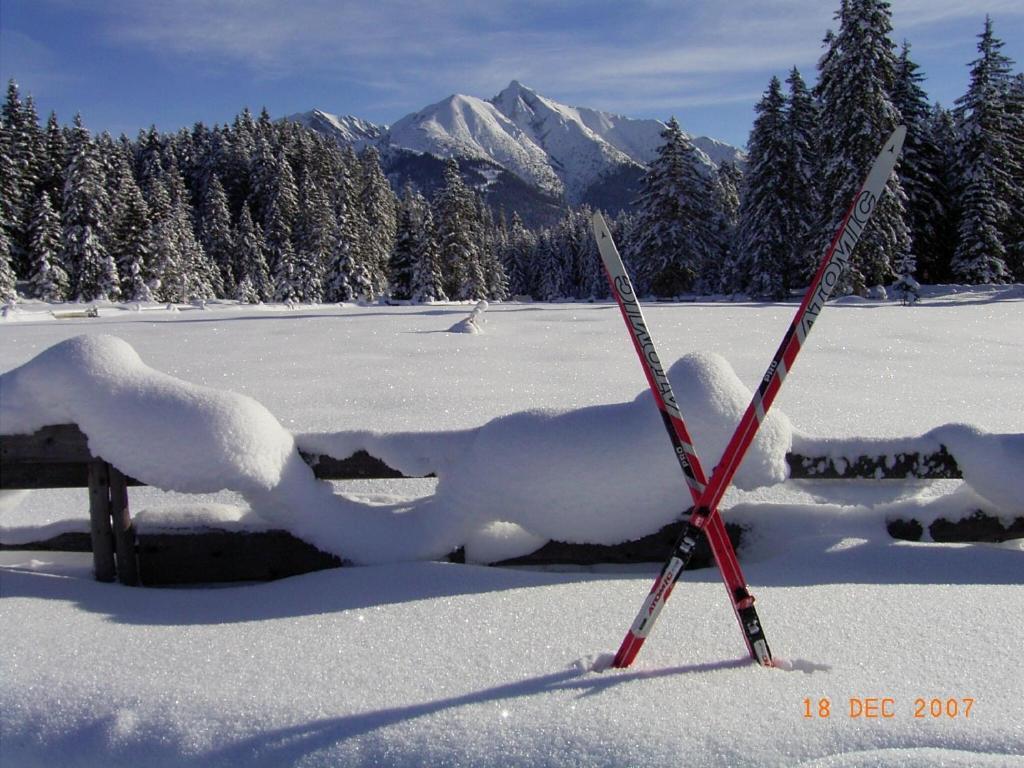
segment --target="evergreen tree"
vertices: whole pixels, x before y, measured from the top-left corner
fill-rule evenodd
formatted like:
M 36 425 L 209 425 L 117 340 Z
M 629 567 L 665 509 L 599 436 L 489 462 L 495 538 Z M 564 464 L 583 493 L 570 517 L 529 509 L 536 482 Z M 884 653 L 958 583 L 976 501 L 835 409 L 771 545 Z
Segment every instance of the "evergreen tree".
M 936 283 L 950 282 L 953 278 L 951 268 L 954 253 L 957 245 L 960 211 L 956 191 L 958 184 L 956 168 L 957 144 L 957 130 L 953 113 L 937 103 L 931 110 L 927 130 L 939 155 L 939 168 L 936 178 L 935 192 L 940 208 L 946 213 L 935 221 L 935 249 L 927 254 L 920 248 L 921 259 L 918 264 L 918 272 L 923 282 Z
M 513 213 L 507 240 L 502 250 L 501 258 L 507 277 L 509 285 L 508 289 L 511 296 L 524 296 L 531 293 L 531 286 L 529 276 L 530 255 L 535 245 L 533 233 L 526 229 L 518 213 Z
M 373 286 L 363 249 L 367 236 L 367 226 L 359 194 L 360 168 L 358 160 L 349 146 L 342 150 L 341 174 L 337 179 L 334 206 L 336 225 L 334 233 L 329 267 L 326 278 L 326 299 L 331 302 L 366 300 L 373 296 Z
M 152 260 L 156 249 L 153 240 L 153 227 L 150 217 L 150 209 L 132 175 L 121 178 L 117 193 L 121 203 L 117 218 L 114 222 L 111 240 L 111 250 L 116 263 L 121 281 L 122 298 L 127 301 L 153 301 L 153 288 L 160 282 L 152 270 Z
M 739 255 L 735 270 L 740 289 L 755 297 L 784 298 L 788 286 L 788 268 L 792 253 L 789 231 L 792 218 L 789 195 L 790 181 L 787 175 L 790 154 L 789 135 L 780 80 L 775 76 L 755 110 L 757 114 L 748 143 L 748 168 L 740 210 L 738 245 Z
M 1012 203 L 1020 198 L 1014 179 L 1022 170 L 1014 164 L 1013 139 L 1010 135 L 1015 125 L 1006 106 L 1010 87 L 1012 61 L 1001 52 L 1004 43 L 994 36 L 991 19 L 986 17 L 984 31 L 979 37 L 979 58 L 972 62 L 968 92 L 956 102 L 956 115 L 960 126 L 958 148 L 959 205 L 961 212 L 958 246 L 953 258 L 952 270 L 956 279 L 973 283 L 1001 283 L 1010 279 L 1004 237 L 1013 210 Z
M 40 167 L 41 176 L 39 182 L 40 190 L 48 193 L 56 211 L 59 211 L 59 205 L 62 199 L 62 193 L 64 182 L 64 170 L 67 153 L 67 145 L 64 134 L 58 122 L 56 113 L 51 112 L 48 118 L 43 145 L 43 152 Z
M 822 253 L 848 210 L 850 201 L 879 150 L 880 144 L 899 123 L 900 115 L 891 98 L 895 78 L 896 62 L 894 47 L 889 36 L 892 29 L 889 3 L 882 0 L 845 0 L 839 12 L 840 30 L 830 41 L 830 50 L 822 59 L 818 90 L 821 105 L 819 141 L 825 164 L 823 171 L 822 215 L 819 219 Z M 851 263 L 838 289 L 864 294 L 869 286 L 889 283 L 898 271 L 910 268 L 910 234 L 904 218 L 903 201 L 905 197 L 894 173 L 889 182 L 889 194 L 883 196 L 851 257 Z
M 787 180 L 786 195 L 787 220 L 786 229 L 790 247 L 783 272 L 785 290 L 808 285 L 818 265 L 817 234 L 814 228 L 821 205 L 818 178 L 820 159 L 817 136 L 819 120 L 818 108 L 798 69 L 794 67 L 786 81 L 789 88 L 785 114 L 786 118 L 788 146 L 785 175 Z
M 534 257 L 538 270 L 538 289 L 537 297 L 540 301 L 551 302 L 563 298 L 563 263 L 560 250 L 555 237 L 550 229 L 544 228 L 537 238 Z
M 227 196 L 218 176 L 213 173 L 207 184 L 202 225 L 201 243 L 207 256 L 218 268 L 224 296 L 234 296 L 237 291 L 236 277 L 233 265 L 235 249 Z
M 366 234 L 364 258 L 371 277 L 374 296 L 386 290 L 388 260 L 394 246 L 396 234 L 396 203 L 395 196 L 381 168 L 379 154 L 374 147 L 368 146 L 359 157 L 361 174 L 360 201 L 366 224 Z
M 422 213 L 423 218 L 419 233 L 420 239 L 416 246 L 416 259 L 414 264 L 411 291 L 412 301 L 419 303 L 435 301 L 446 301 L 447 297 L 444 290 L 444 282 L 440 266 L 440 257 L 437 246 L 436 234 L 431 207 L 424 202 Z
M 233 241 L 234 245 L 233 272 L 237 277 L 236 298 L 241 301 L 254 304 L 271 299 L 273 294 L 271 280 L 264 252 L 264 239 L 259 227 L 254 222 L 248 206 L 244 205 Z
M 434 203 L 434 218 L 437 229 L 437 239 L 445 285 L 446 294 L 458 300 L 478 300 L 486 297 L 486 283 L 481 266 L 478 244 L 474 236 L 478 230 L 476 218 L 476 208 L 470 192 L 466 187 L 460 175 L 457 162 L 450 157 L 445 163 L 444 184 Z
M 282 269 L 280 263 L 282 259 L 294 258 L 294 248 L 292 242 L 292 237 L 298 209 L 298 192 L 290 165 L 283 151 L 278 152 L 275 165 L 276 169 L 271 196 L 263 225 L 267 248 L 269 266 L 276 279 L 278 275 L 290 273 L 294 265 L 288 265 Z
M 1007 103 L 1011 126 L 1011 151 L 1013 159 L 1015 196 L 1010 204 L 1018 211 L 1024 210 L 1024 73 L 1018 73 L 1014 78 L 1009 89 Z M 1024 216 L 1011 216 L 1006 227 L 1007 264 L 1014 282 L 1024 282 Z
M 0 302 L 6 303 L 15 301 L 17 297 L 16 286 L 16 277 L 11 265 L 10 242 L 6 230 L 0 226 Z
M 720 247 L 717 235 L 717 216 L 710 181 L 701 170 L 695 147 L 672 117 L 661 135 L 664 142 L 644 177 L 632 239 L 628 244 L 627 253 L 637 274 L 638 287 L 643 292 L 649 291 L 661 296 L 674 296 L 694 288 L 697 281 L 720 256 Z
M 391 299 L 402 301 L 411 300 L 413 296 L 415 271 L 418 257 L 418 250 L 423 240 L 423 214 L 426 202 L 407 183 L 400 201 L 397 216 L 397 227 L 394 244 L 388 264 L 389 286 L 388 293 Z
M 69 161 L 66 173 L 62 220 L 63 235 L 61 261 L 70 270 L 72 296 L 82 301 L 103 300 L 116 300 L 119 296 L 119 281 L 116 265 L 106 246 L 107 225 L 106 214 L 109 209 L 105 176 L 92 140 L 80 117 L 76 115 L 69 145 Z
M 897 64 L 893 101 L 909 131 L 903 149 L 899 174 L 902 187 L 907 197 L 907 219 L 911 232 L 918 279 L 931 282 L 946 269 L 935 261 L 942 251 L 939 241 L 940 222 L 950 214 L 945 205 L 941 180 L 943 157 L 932 133 L 932 113 L 926 95 L 920 85 L 923 79 L 917 64 L 910 59 L 910 45 L 904 42 Z
M 52 206 L 49 193 L 44 190 L 38 196 L 31 220 L 29 249 L 30 265 L 28 276 L 31 296 L 47 302 L 61 302 L 67 300 L 69 287 L 69 277 L 60 262 L 61 236 L 60 222 Z
M 0 193 L 5 201 L 5 220 L 14 271 L 19 274 L 27 273 L 28 266 L 28 231 L 38 178 L 39 166 L 38 151 L 40 146 L 39 131 L 35 109 L 30 98 L 22 103 L 18 86 L 13 79 L 8 82 L 7 97 L 0 113 L 3 125 L 2 145 L 0 151 L 6 156 L 2 162 L 4 175 L 0 182 Z

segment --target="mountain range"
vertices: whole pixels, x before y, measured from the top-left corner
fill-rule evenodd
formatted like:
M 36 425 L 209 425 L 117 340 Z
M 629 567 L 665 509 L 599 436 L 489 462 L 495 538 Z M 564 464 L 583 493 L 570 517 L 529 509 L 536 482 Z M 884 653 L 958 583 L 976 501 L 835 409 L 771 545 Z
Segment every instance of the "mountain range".
M 467 182 L 482 192 L 493 208 L 518 211 L 525 221 L 536 224 L 556 218 L 566 205 L 589 204 L 613 213 L 628 207 L 636 197 L 645 168 L 657 155 L 665 124 L 659 120 L 631 118 L 588 108 L 567 106 L 542 95 L 514 80 L 491 100 L 457 93 L 404 117 L 390 126 L 377 125 L 353 116 L 341 116 L 317 109 L 287 117 L 359 151 L 370 144 L 378 148 L 386 174 L 397 189 L 410 180 L 427 195 L 440 185 L 444 158 L 455 157 Z M 711 138 L 690 136 L 703 163 L 709 168 L 725 161 L 742 161 L 742 150 Z

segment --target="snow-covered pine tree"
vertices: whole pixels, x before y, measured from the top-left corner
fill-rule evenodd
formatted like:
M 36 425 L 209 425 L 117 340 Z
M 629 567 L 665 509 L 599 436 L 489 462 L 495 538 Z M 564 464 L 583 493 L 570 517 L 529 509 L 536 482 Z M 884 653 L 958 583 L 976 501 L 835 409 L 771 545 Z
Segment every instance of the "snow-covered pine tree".
M 500 255 L 509 283 L 509 292 L 512 297 L 523 296 L 531 294 L 530 269 L 530 255 L 535 245 L 535 238 L 532 232 L 525 227 L 518 213 L 514 211 L 509 227 L 508 237 Z
M 229 199 L 229 208 L 234 216 L 240 218 L 242 209 L 251 197 L 251 171 L 250 166 L 257 153 L 256 149 L 255 124 L 248 108 L 244 108 L 235 118 L 230 128 L 225 131 L 225 144 L 221 160 L 221 180 Z
M 114 171 L 111 176 L 111 185 L 115 200 L 111 215 L 110 233 L 108 238 L 109 250 L 115 261 L 120 279 L 121 299 L 127 301 L 149 301 L 153 300 L 152 287 L 157 281 L 150 269 L 154 251 L 153 231 L 149 208 L 135 179 L 127 156 L 122 152 L 118 152 L 115 157 Z
M 938 240 L 941 221 L 951 214 L 945 206 L 941 180 L 943 157 L 931 131 L 932 123 L 931 108 L 920 84 L 924 78 L 917 65 L 910 57 L 910 45 L 905 40 L 897 64 L 893 100 L 908 130 L 902 153 L 899 175 L 902 187 L 907 197 L 907 221 L 911 229 L 914 261 L 917 267 L 916 278 L 928 282 L 933 282 L 949 268 L 935 262 L 944 250 Z
M 359 156 L 361 176 L 360 191 L 360 200 L 366 224 L 366 234 L 364 254 L 375 296 L 384 292 L 387 284 L 387 264 L 394 244 L 396 232 L 396 201 L 395 196 L 381 168 L 379 152 L 372 146 L 368 146 Z
M 6 230 L 0 226 L 0 302 L 6 303 L 15 301 L 17 297 L 16 284 L 16 277 L 11 264 L 10 243 Z
M 794 66 L 787 79 L 788 93 L 785 108 L 786 123 L 788 131 L 788 153 L 785 173 L 787 180 L 787 237 L 791 248 L 783 272 L 785 290 L 808 285 L 818 265 L 819 259 L 817 233 L 813 228 L 821 205 L 818 178 L 820 159 L 817 137 L 819 118 L 818 107 L 799 70 Z
M 1018 197 L 1014 179 L 1022 170 L 1014 167 L 1013 141 L 1010 134 L 1015 125 L 1006 106 L 1011 80 L 1012 61 L 1001 52 L 1004 43 L 994 36 L 991 18 L 987 17 L 978 45 L 979 57 L 971 63 L 970 80 L 966 94 L 957 100 L 955 113 L 959 124 L 957 167 L 960 212 L 959 242 L 953 258 L 952 269 L 955 279 L 971 283 L 1003 283 L 1010 278 L 1004 236 L 1012 211 L 1019 217 L 1021 208 L 1013 209 L 1012 204 Z
M 283 150 L 278 151 L 275 161 L 276 172 L 274 176 L 265 220 L 263 224 L 267 248 L 269 266 L 277 281 L 278 275 L 290 273 L 294 266 L 279 269 L 281 259 L 294 256 L 295 251 L 292 240 L 298 209 L 298 191 L 290 164 Z M 281 286 L 277 284 L 275 291 L 280 292 Z
M 462 180 L 457 162 L 452 158 L 447 158 L 445 165 L 443 186 L 434 200 L 433 211 L 446 294 L 457 300 L 478 300 L 486 297 L 486 284 L 480 262 L 480 253 L 475 235 L 478 229 L 476 218 L 476 208 L 470 192 Z
M 41 176 L 39 181 L 40 189 L 49 193 L 55 212 L 59 213 L 64 183 L 64 171 L 67 154 L 67 144 L 64 133 L 59 123 L 55 112 L 51 112 L 46 125 L 40 169 Z
M 219 271 L 216 266 L 207 256 L 197 235 L 193 211 L 192 199 L 176 161 L 173 157 L 166 172 L 167 186 L 171 201 L 171 218 L 173 222 L 174 236 L 177 241 L 182 260 L 183 272 L 180 276 L 180 301 L 203 300 L 214 298 L 224 291 Z
M 939 153 L 940 163 L 935 191 L 942 209 L 947 214 L 936 221 L 935 248 L 933 253 L 924 255 L 917 265 L 922 282 L 933 283 L 947 283 L 953 279 L 951 268 L 953 256 L 957 245 L 960 213 L 956 191 L 958 184 L 956 169 L 957 143 L 958 145 L 956 122 L 952 112 L 938 103 L 930 109 L 927 131 Z
M 235 250 L 227 196 L 219 177 L 214 173 L 209 178 L 206 184 L 206 195 L 204 201 L 200 241 L 208 258 L 215 264 L 219 272 L 224 296 L 234 296 L 236 292 L 236 279 L 232 263 L 234 258 Z
M 1012 203 L 1018 211 L 1024 210 L 1024 73 L 1018 73 L 1013 79 L 1009 91 L 1007 104 L 1011 122 L 1012 152 L 1014 160 L 1015 172 L 1014 186 L 1016 191 L 1016 200 Z M 1006 229 L 1007 264 L 1014 282 L 1024 282 L 1024 216 L 1011 216 Z
M 477 211 L 478 233 L 477 237 L 480 248 L 480 264 L 485 286 L 485 298 L 494 301 L 505 301 L 508 297 L 508 279 L 498 254 L 501 246 L 501 235 L 491 210 L 481 195 L 474 195 Z
M 80 115 L 76 115 L 69 139 L 69 155 L 63 201 L 61 261 L 69 272 L 72 297 L 83 301 L 102 300 L 116 300 L 119 296 L 119 279 L 115 262 L 105 245 L 108 222 L 105 217 L 109 208 L 105 176 L 92 139 L 82 122 Z
M 413 188 L 410 184 L 406 184 L 399 202 L 397 217 L 397 226 L 394 243 L 388 265 L 389 286 L 387 291 L 389 298 L 398 301 L 407 301 L 413 298 L 413 285 L 418 254 L 418 249 L 423 240 L 423 211 L 425 207 L 425 201 Z
M 416 247 L 417 258 L 414 264 L 411 292 L 412 301 L 419 303 L 435 301 L 447 301 L 447 296 L 444 290 L 444 282 L 440 265 L 440 255 L 437 247 L 436 232 L 431 208 L 424 200 L 422 225 L 419 232 L 420 240 Z
M 331 236 L 336 226 L 332 209 L 324 192 L 314 182 L 308 166 L 299 185 L 299 208 L 294 239 L 296 243 L 296 269 L 294 277 L 295 293 L 292 298 L 299 301 L 319 303 L 324 300 L 324 279 L 332 245 Z
M 5 200 L 5 215 L 13 268 L 17 274 L 26 274 L 28 269 L 28 232 L 40 164 L 38 154 L 41 149 L 41 139 L 34 104 L 30 98 L 22 102 L 18 86 L 13 79 L 8 82 L 7 97 L 0 112 L 3 128 L 0 150 L 5 156 L 3 163 L 4 176 L 0 181 L 0 192 Z
M 773 77 L 763 97 L 755 108 L 756 116 L 748 142 L 748 169 L 745 177 L 739 217 L 738 256 L 734 268 L 734 279 L 738 280 L 740 288 L 752 296 L 780 299 L 786 295 L 788 277 L 787 270 L 792 253 L 791 243 L 788 237 L 791 218 L 788 177 L 790 149 L 784 99 L 779 78 Z
M 154 203 L 154 198 L 158 186 L 165 178 L 164 161 L 165 148 L 161 138 L 153 125 L 146 131 L 140 131 L 136 142 L 135 165 L 135 174 L 137 182 L 143 193 L 147 203 L 156 216 L 158 210 Z
M 819 140 L 823 161 L 822 211 L 817 228 L 821 238 L 818 254 L 824 251 L 847 211 L 852 197 L 878 152 L 881 143 L 899 123 L 900 116 L 891 98 L 896 68 L 895 47 L 889 36 L 892 30 L 890 4 L 882 0 L 844 0 L 837 16 L 840 23 L 840 32 L 827 38 L 830 47 L 819 63 L 820 73 L 817 91 L 821 106 Z M 894 173 L 889 182 L 889 192 L 880 201 L 866 230 L 852 255 L 850 268 L 845 272 L 837 290 L 865 294 L 869 286 L 889 283 L 910 256 L 910 234 L 904 216 L 904 194 Z
M 60 222 L 50 200 L 50 194 L 44 190 L 39 195 L 31 217 L 29 249 L 30 268 L 28 275 L 30 296 L 48 302 L 62 302 L 68 298 L 69 284 L 69 277 L 60 262 L 61 238 Z
M 662 134 L 663 143 L 643 179 L 632 238 L 626 249 L 628 258 L 635 270 L 639 290 L 662 296 L 674 296 L 694 288 L 698 280 L 714 267 L 721 252 L 717 237 L 715 202 L 708 175 L 702 172 L 695 148 L 675 119 L 671 118 Z
M 361 171 L 359 161 L 351 147 L 344 147 L 341 152 L 342 160 L 341 164 L 342 174 L 336 178 L 334 205 L 336 226 L 333 233 L 331 255 L 325 282 L 327 300 L 333 302 L 367 300 L 373 297 L 373 287 L 369 271 L 366 266 L 363 247 L 367 237 L 367 227 L 360 198 Z
M 536 241 L 534 260 L 538 270 L 537 300 L 548 302 L 564 298 L 563 279 L 563 263 L 562 254 L 556 234 L 550 228 L 543 228 Z
M 255 224 L 248 205 L 243 205 L 240 220 L 234 236 L 234 254 L 233 259 L 234 273 L 237 277 L 237 282 L 235 298 L 246 303 L 255 304 L 270 300 L 273 295 L 273 288 L 266 261 L 264 239 L 259 225 Z

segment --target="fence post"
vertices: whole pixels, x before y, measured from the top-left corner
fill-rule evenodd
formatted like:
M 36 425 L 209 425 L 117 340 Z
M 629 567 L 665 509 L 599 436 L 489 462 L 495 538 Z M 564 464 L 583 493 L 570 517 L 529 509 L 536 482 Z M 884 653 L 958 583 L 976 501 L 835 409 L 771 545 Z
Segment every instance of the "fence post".
M 88 463 L 88 477 L 90 508 L 90 532 L 93 555 L 95 577 L 98 581 L 111 582 L 115 580 L 115 570 L 113 532 L 111 522 L 109 465 L 101 460 L 93 460 Z
M 115 467 L 108 465 L 109 471 L 111 510 L 116 557 L 116 563 L 118 580 L 123 584 L 131 586 L 139 586 L 139 573 L 136 548 L 136 536 L 129 509 L 126 477 Z

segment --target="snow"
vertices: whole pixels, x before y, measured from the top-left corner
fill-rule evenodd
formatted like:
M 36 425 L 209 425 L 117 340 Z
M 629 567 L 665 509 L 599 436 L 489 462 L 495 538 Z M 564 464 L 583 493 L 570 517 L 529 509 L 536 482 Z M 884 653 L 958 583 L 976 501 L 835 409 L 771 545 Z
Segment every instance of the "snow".
M 913 308 L 886 302 L 838 304 L 824 313 L 774 406 L 782 417 L 746 485 L 726 495 L 725 519 L 750 526 L 739 555 L 781 669 L 759 670 L 748 662 L 727 600 L 714 569 L 686 573 L 633 669 L 600 671 L 647 592 L 658 564 L 546 571 L 414 562 L 336 569 L 271 583 L 204 589 L 134 589 L 92 581 L 88 554 L 6 551 L 0 556 L 0 764 L 13 766 L 226 765 L 680 765 L 680 755 L 701 766 L 1021 765 L 1024 761 L 1024 722 L 1016 635 L 1007 619 L 1024 613 L 1022 543 L 959 545 L 892 541 L 885 519 L 914 511 L 952 516 L 977 502 L 1018 503 L 1024 409 L 1020 408 L 1020 288 L 931 290 Z M 96 318 L 55 319 L 49 306 L 25 303 L 0 328 L 0 429 L 99 408 L 105 424 L 88 424 L 90 443 L 108 450 L 105 421 L 134 427 L 128 459 L 165 480 L 241 485 L 243 492 L 192 497 L 133 487 L 132 508 L 140 524 L 280 525 L 348 552 L 353 544 L 405 560 L 460 534 L 438 500 L 465 500 L 467 554 L 480 558 L 527 549 L 579 513 L 574 500 L 624 492 L 585 464 L 617 445 L 627 465 L 676 491 L 658 503 L 633 487 L 636 520 L 615 509 L 585 520 L 609 539 L 681 511 L 687 494 L 614 305 L 493 304 L 485 335 L 446 333 L 467 307 L 241 307 L 224 302 L 180 313 L 102 305 Z M 763 373 L 795 305 L 697 303 L 646 307 L 647 322 L 672 379 L 708 472 L 726 421 Z M 788 442 L 907 438 L 920 445 L 943 440 L 961 463 L 969 481 L 775 481 L 776 455 Z M 316 442 L 337 446 L 361 444 L 412 475 L 438 471 L 436 494 L 421 481 L 391 481 L 328 493 L 290 458 Z M 0 501 L 0 540 L 84 522 L 84 490 L 4 494 Z M 150 450 L 161 441 L 176 464 L 187 442 L 161 414 L 185 419 L 199 466 L 187 479 L 154 465 Z M 918 700 L 974 699 L 970 716 L 914 718 Z M 850 699 L 893 698 L 893 718 L 850 717 Z M 225 445 L 199 415 L 240 430 L 243 440 Z M 515 490 L 530 510 L 504 498 L 517 471 L 538 485 Z M 830 718 L 803 716 L 825 696 Z M 249 440 L 250 463 L 230 448 Z M 276 509 L 281 493 L 295 506 Z

